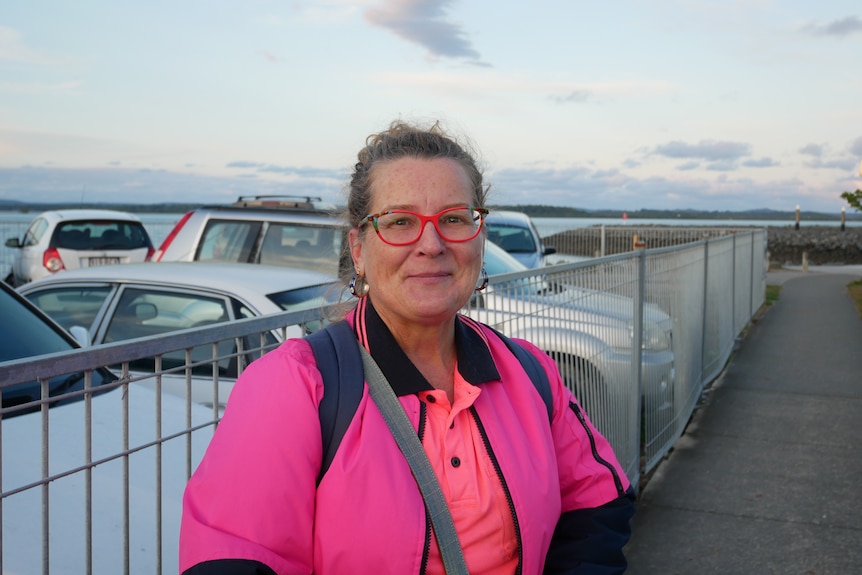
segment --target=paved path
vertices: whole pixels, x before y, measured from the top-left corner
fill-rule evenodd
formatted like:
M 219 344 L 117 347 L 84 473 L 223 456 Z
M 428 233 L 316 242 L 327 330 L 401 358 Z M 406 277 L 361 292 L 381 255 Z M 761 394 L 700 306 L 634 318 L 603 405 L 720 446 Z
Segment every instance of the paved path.
M 753 326 L 725 372 L 708 393 L 705 405 L 697 410 L 687 430 L 643 490 L 633 524 L 633 537 L 627 549 L 630 575 L 761 574 L 840 575 L 862 574 L 862 324 L 844 286 L 862 275 L 862 267 L 853 268 L 794 270 L 771 273 L 767 283 L 784 284 L 778 301 Z

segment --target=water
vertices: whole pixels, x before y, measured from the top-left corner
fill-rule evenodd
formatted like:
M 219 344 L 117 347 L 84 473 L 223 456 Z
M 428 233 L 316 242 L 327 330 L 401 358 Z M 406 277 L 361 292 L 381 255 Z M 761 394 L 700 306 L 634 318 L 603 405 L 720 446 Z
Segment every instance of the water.
M 597 225 L 618 226 L 625 225 L 630 226 L 659 225 L 685 227 L 792 227 L 795 221 L 775 220 L 707 219 L 633 219 L 623 220 L 619 218 L 557 218 L 537 217 L 533 219 L 542 238 L 567 229 L 586 227 Z M 0 211 L 0 279 L 5 278 L 10 271 L 15 255 L 15 249 L 5 247 L 6 239 L 23 236 L 29 224 L 37 214 L 36 212 L 24 213 L 12 211 Z M 160 245 L 170 231 L 184 214 L 178 213 L 137 213 L 144 224 L 156 249 Z M 828 220 L 800 220 L 800 226 L 825 226 L 840 227 L 840 219 Z M 846 220 L 846 227 L 862 227 L 862 220 Z
M 683 227 L 794 227 L 795 220 L 754 220 L 732 219 L 685 219 L 679 218 L 657 219 L 638 219 L 630 218 L 626 220 L 619 218 L 563 218 L 533 217 L 533 221 L 542 237 L 565 230 L 575 228 L 589 227 L 598 225 L 615 226 L 629 226 L 633 227 L 657 225 Z M 812 226 L 823 226 L 840 228 L 840 219 L 833 220 L 800 220 L 800 227 Z M 846 227 L 862 227 L 862 219 L 858 220 L 849 220 L 845 222 Z

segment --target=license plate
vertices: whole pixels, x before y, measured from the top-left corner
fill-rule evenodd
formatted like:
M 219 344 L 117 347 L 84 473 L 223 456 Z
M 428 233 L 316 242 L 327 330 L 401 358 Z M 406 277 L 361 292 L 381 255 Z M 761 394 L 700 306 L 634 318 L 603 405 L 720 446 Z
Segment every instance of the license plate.
M 120 258 L 114 257 L 100 257 L 96 258 L 89 258 L 88 263 L 89 267 L 93 267 L 107 265 L 116 264 L 120 263 Z

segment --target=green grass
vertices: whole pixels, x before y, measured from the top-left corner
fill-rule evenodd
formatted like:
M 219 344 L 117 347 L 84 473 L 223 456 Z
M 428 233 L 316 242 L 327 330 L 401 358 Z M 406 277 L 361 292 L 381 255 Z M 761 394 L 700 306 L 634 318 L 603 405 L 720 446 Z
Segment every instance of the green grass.
M 765 305 L 771 305 L 777 301 L 779 297 L 779 294 L 783 286 L 777 285 L 767 285 L 765 299 Z
M 847 285 L 848 292 L 852 300 L 854 301 L 856 309 L 861 319 L 862 317 L 862 280 L 857 280 Z

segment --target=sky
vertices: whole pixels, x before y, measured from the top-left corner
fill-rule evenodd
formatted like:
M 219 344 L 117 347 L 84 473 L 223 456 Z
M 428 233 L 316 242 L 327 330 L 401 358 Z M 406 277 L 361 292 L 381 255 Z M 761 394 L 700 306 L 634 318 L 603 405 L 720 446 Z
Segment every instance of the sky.
M 862 7 L 858 0 L 657 0 L 501 2 L 497 0 L 234 0 L 32 0 L 0 3 L 0 200 L 142 203 L 234 201 L 238 195 L 277 194 L 311 195 L 342 205 L 351 167 L 366 138 L 397 119 L 427 125 L 435 121 L 474 150 L 490 187 L 489 204 L 541 204 L 589 209 L 747 210 L 763 208 L 837 213 L 848 204 L 839 195 L 862 187 Z

